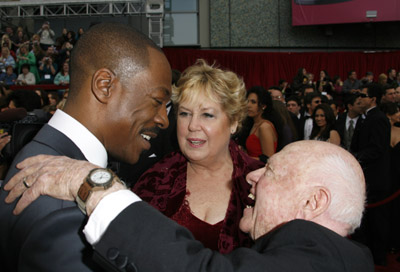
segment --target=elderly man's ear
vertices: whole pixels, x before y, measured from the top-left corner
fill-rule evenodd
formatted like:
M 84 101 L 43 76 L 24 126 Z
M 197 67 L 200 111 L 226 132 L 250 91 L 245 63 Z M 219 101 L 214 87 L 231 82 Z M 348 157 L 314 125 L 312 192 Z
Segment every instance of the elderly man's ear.
M 98 101 L 104 104 L 106 104 L 111 96 L 113 91 L 113 88 L 115 88 L 116 79 L 117 79 L 115 75 L 111 70 L 104 68 L 97 70 L 94 74 L 92 78 L 92 92 Z
M 331 198 L 330 192 L 327 188 L 320 186 L 315 186 L 308 193 L 306 198 L 302 200 L 302 205 L 299 210 L 297 214 L 296 219 L 302 219 L 306 220 L 311 221 L 316 218 L 323 214 L 330 206 Z

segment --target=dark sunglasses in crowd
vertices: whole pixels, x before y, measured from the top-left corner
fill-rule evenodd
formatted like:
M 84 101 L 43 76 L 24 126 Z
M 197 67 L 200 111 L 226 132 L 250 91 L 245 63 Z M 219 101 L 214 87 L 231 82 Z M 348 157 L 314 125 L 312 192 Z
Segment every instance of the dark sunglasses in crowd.
M 358 97 L 365 98 L 370 97 L 366 94 L 362 93 L 358 93 Z

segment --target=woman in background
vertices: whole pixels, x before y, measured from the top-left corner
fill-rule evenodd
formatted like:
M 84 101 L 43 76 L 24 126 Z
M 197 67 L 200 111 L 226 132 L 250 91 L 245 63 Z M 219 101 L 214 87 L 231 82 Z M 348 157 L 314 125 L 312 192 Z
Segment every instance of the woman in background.
M 294 77 L 292 85 L 291 85 L 294 91 L 295 92 L 299 92 L 305 84 L 306 86 L 308 82 L 307 73 L 306 69 L 302 67 L 303 68 L 299 68 L 295 77 Z
M 272 100 L 270 93 L 260 86 L 255 86 L 250 89 L 247 94 L 248 104 L 248 116 L 252 120 L 247 120 L 248 124 L 248 127 L 251 127 L 246 142 L 246 149 L 249 156 L 265 161 L 276 152 L 278 145 L 278 135 L 276 127 L 276 124 L 281 125 L 282 122 L 278 119 L 277 114 L 273 111 Z
M 18 73 L 20 74 L 21 73 L 21 69 L 24 64 L 28 64 L 29 66 L 29 71 L 34 74 L 37 83 L 40 81 L 40 78 L 38 70 L 36 63 L 36 58 L 33 52 L 29 52 L 28 50 L 28 46 L 26 45 L 21 45 L 17 59 Z
M 324 91 L 326 96 L 326 94 L 332 95 L 332 88 L 333 90 L 331 79 L 327 71 L 325 70 L 321 70 L 320 73 L 320 77 L 316 84 L 316 88 L 319 92 L 323 93 Z
M 55 76 L 54 83 L 55 85 L 59 85 L 64 86 L 69 84 L 70 80 L 69 70 L 69 66 L 68 62 L 65 62 L 62 67 L 62 70 Z
M 316 140 L 325 141 L 338 145 L 340 145 L 340 137 L 338 131 L 334 130 L 335 120 L 336 120 L 332 109 L 329 105 L 325 104 L 319 104 L 315 109 L 312 116 L 313 120 L 313 128 L 311 134 L 310 139 Z

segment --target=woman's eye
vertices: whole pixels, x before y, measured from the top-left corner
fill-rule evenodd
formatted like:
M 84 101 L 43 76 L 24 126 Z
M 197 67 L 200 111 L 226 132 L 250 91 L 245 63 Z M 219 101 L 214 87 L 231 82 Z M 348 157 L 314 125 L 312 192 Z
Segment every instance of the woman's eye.
M 182 112 L 184 111 L 180 112 L 179 111 L 178 115 L 183 117 L 188 116 L 188 113 L 186 112 Z
M 215 116 L 212 114 L 208 113 L 204 113 L 203 115 L 208 118 L 212 118 Z

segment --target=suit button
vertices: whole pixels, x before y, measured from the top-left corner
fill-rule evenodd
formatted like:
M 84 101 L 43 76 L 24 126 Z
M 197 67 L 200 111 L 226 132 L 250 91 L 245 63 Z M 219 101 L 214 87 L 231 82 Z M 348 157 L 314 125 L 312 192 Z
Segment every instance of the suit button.
M 128 257 L 124 255 L 119 255 L 115 261 L 116 266 L 120 269 L 124 268 L 127 265 L 128 261 Z
M 126 270 L 128 272 L 136 272 L 138 271 L 136 267 L 133 263 L 129 263 L 128 265 L 127 263 Z
M 113 261 L 118 257 L 120 252 L 119 251 L 117 248 L 110 248 L 107 252 L 107 258 L 112 261 Z

